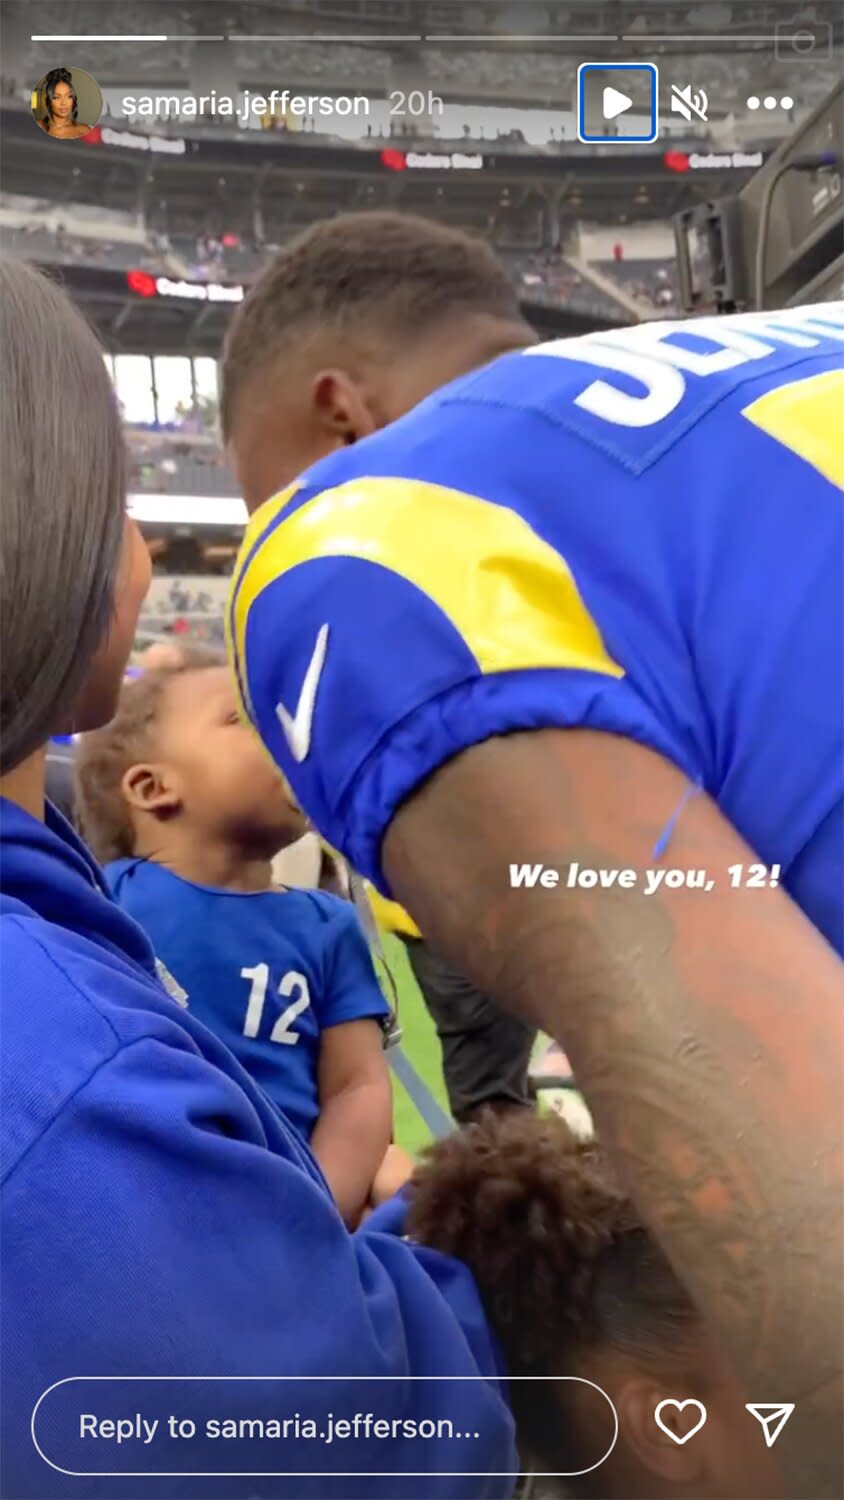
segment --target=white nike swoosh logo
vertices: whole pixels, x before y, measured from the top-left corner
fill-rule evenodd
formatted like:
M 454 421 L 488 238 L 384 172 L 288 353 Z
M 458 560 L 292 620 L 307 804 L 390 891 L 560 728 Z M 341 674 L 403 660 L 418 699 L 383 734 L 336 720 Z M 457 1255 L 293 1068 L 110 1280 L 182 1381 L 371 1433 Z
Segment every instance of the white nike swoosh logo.
M 276 713 L 294 759 L 300 763 L 305 760 L 310 750 L 312 725 L 317 691 L 326 655 L 329 627 L 326 623 L 320 628 L 302 686 L 295 712 L 292 716 L 280 700 L 276 707 Z

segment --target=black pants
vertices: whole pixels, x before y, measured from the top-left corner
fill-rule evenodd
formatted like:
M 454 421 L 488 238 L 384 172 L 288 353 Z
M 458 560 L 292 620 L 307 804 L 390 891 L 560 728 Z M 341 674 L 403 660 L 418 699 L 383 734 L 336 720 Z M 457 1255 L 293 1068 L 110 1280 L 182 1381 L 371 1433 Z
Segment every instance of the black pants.
M 534 1101 L 527 1072 L 536 1031 L 520 1020 L 503 1012 L 466 980 L 448 967 L 424 941 L 403 936 L 410 964 L 426 1005 L 433 1020 L 442 1049 L 444 1075 L 452 1116 L 460 1123 L 467 1123 L 480 1108 L 532 1107 Z

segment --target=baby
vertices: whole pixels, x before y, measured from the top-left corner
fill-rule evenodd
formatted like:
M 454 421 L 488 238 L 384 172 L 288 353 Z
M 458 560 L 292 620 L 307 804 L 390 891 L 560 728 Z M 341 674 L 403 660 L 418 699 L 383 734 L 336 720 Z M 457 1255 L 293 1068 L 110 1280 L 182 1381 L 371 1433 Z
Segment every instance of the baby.
M 313 1149 L 347 1224 L 359 1222 L 391 1136 L 391 1092 L 382 1033 L 389 1015 L 355 911 L 349 903 L 322 892 L 284 890 L 272 885 L 272 856 L 302 836 L 306 825 L 258 740 L 240 719 L 229 668 L 183 653 L 179 666 L 148 672 L 124 686 L 117 715 L 109 726 L 79 740 L 76 766 L 78 814 L 83 835 L 102 864 L 116 900 L 146 929 L 161 960 L 183 991 L 191 1011 L 220 1036 Z

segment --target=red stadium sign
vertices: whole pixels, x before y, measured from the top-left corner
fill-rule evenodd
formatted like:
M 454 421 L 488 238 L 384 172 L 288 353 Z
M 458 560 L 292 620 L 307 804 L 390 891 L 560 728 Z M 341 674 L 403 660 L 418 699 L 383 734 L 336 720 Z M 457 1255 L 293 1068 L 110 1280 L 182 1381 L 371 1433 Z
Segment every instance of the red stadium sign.
M 484 157 L 479 153 L 470 154 L 457 152 L 444 153 L 440 152 L 405 152 L 392 148 L 384 148 L 379 155 L 383 165 L 393 171 L 416 170 L 479 170 L 484 168 Z
M 101 125 L 96 125 L 81 138 L 86 145 L 107 145 L 149 152 L 171 155 L 185 155 L 187 147 L 184 139 L 171 137 L 150 135 Z
M 689 153 L 677 150 L 669 150 L 664 153 L 663 161 L 666 167 L 677 173 L 684 173 L 697 170 L 756 169 L 762 166 L 764 159 L 762 151 L 748 153 L 737 151 L 726 153 Z
M 177 280 L 164 276 L 155 276 L 143 270 L 133 269 L 126 272 L 126 280 L 129 290 L 142 297 L 159 297 L 220 303 L 241 302 L 245 294 L 244 287 L 236 284 L 206 283 Z
M 127 272 L 127 283 L 130 290 L 143 297 L 152 297 L 156 295 L 156 278 L 146 271 L 135 269 Z

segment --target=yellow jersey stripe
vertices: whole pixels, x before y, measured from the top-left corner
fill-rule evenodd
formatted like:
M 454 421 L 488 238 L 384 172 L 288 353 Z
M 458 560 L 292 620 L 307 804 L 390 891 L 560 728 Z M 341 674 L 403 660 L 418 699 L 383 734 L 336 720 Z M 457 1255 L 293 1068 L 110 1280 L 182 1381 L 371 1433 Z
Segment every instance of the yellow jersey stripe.
M 378 926 L 384 931 L 403 934 L 417 938 L 421 937 L 421 931 L 410 916 L 399 903 L 381 895 L 370 881 L 364 881 L 368 899 Z M 322 848 L 335 862 L 343 858 L 329 843 L 321 839 Z
M 248 721 L 252 719 L 251 708 L 248 697 L 248 680 L 242 656 L 237 652 L 233 621 L 234 605 L 243 572 L 248 563 L 250 555 L 284 508 L 292 499 L 302 486 L 298 480 L 263 503 L 251 517 L 244 533 L 232 577 L 232 582 L 224 620 L 227 655 L 234 675 L 241 716 Z
M 366 888 L 375 919 L 383 930 L 421 939 L 421 932 L 410 916 L 400 904 L 381 895 L 371 883 L 367 881 Z
M 257 541 L 269 528 L 283 509 L 301 489 L 301 482 L 298 480 L 265 501 L 251 517 L 247 525 L 239 554 L 237 568 L 239 569 L 242 559 L 246 557 Z
M 745 417 L 807 462 L 836 486 L 844 490 L 844 370 L 834 370 L 786 384 L 762 396 L 743 411 Z
M 426 595 L 456 627 L 484 674 L 523 669 L 576 668 L 621 678 L 624 670 L 609 656 L 598 627 L 586 608 L 566 561 L 514 511 L 471 494 L 419 480 L 388 477 L 368 477 L 347 482 L 302 504 L 272 529 L 250 557 L 244 550 L 234 598 L 233 624 L 235 654 L 242 667 L 249 610 L 265 588 L 293 568 L 317 558 L 346 557 L 365 560 L 390 570 Z

